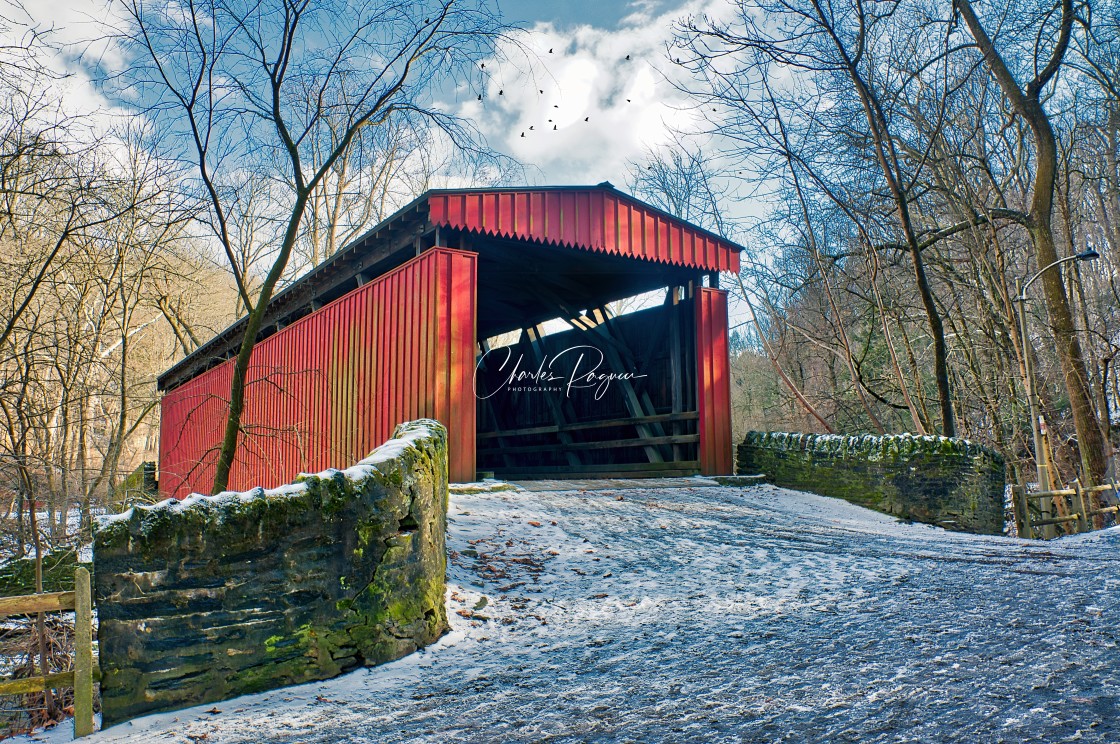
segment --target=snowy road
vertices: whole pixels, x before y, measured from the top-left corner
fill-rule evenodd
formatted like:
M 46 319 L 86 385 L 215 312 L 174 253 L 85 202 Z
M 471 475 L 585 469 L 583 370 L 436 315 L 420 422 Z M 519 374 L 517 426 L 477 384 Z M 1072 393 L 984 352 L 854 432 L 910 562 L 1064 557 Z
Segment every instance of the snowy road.
M 948 533 L 925 525 L 908 525 L 836 500 L 760 486 L 576 492 L 453 495 L 449 531 L 452 633 L 428 651 L 387 666 L 317 683 L 139 720 L 94 736 L 90 742 L 492 742 L 496 741 L 997 742 L 1120 742 L 1120 600 L 1120 531 L 1112 530 L 1046 544 Z

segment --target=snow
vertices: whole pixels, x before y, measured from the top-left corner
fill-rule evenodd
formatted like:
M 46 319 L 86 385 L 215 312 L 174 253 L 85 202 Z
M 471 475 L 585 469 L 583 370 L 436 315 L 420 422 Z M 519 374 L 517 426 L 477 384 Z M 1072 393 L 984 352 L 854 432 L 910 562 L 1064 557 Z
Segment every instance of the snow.
M 490 493 L 504 491 L 518 491 L 522 489 L 515 484 L 493 479 L 486 479 L 479 481 L 450 484 L 449 489 L 451 494 Z
M 139 719 L 91 737 L 90 742 L 281 742 L 610 741 L 1113 742 L 1120 740 L 1117 637 L 1120 632 L 1120 530 L 1112 529 L 1045 543 L 953 533 L 922 524 L 907 524 L 841 501 L 765 486 L 699 487 L 459 493 L 452 496 L 449 520 L 449 614 L 453 631 L 431 648 L 394 663 L 337 678 Z M 66 724 L 31 740 L 65 742 L 71 728 Z
M 299 496 L 306 491 L 306 486 L 302 481 L 267 489 L 259 487 L 240 492 L 226 491 L 211 496 L 193 493 L 181 500 L 169 498 L 151 505 L 136 505 L 121 513 L 97 517 L 99 527 L 104 528 L 115 522 L 131 520 L 136 510 L 147 512 L 166 510 L 177 513 L 197 507 L 227 503 L 231 501 L 249 501 L 261 498 L 290 498 Z M 375 449 L 365 458 L 344 470 L 328 469 L 315 474 L 300 473 L 304 477 L 314 477 L 322 479 L 332 479 L 340 473 L 350 481 L 358 481 L 371 476 L 388 463 L 393 463 L 420 439 L 432 436 L 432 429 L 438 422 L 421 419 L 413 422 L 396 437 L 387 441 Z

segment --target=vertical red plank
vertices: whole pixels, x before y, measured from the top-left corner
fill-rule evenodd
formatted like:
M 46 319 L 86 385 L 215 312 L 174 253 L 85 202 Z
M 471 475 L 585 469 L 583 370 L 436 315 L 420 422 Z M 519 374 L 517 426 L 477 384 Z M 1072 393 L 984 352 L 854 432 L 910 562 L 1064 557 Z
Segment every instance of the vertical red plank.
M 360 317 L 357 310 L 365 293 L 357 292 L 345 304 L 345 318 L 342 330 L 345 336 L 346 388 L 346 402 L 345 419 L 348 424 L 344 427 L 345 445 L 343 456 L 348 460 L 353 462 L 365 455 L 358 450 L 358 423 L 357 419 L 360 410 L 356 396 L 357 392 L 358 356 L 357 336 L 360 328 Z
M 531 207 L 530 203 L 531 199 L 530 195 L 525 193 L 517 193 L 515 199 L 514 222 L 512 228 L 512 235 L 517 235 L 522 234 L 527 235 L 531 235 Z
M 656 259 L 657 225 L 657 217 L 646 210 L 638 208 L 643 229 L 642 232 L 642 248 L 641 255 L 647 259 Z
M 630 210 L 629 205 L 617 200 L 617 236 L 618 234 L 616 253 L 626 256 L 633 256 L 633 245 L 631 237 L 630 214 Z
M 449 219 L 447 208 L 447 196 L 438 194 L 430 196 L 428 201 L 429 211 L 429 219 L 434 224 L 447 224 Z
M 559 215 L 560 239 L 563 244 L 568 246 L 587 245 L 579 240 L 579 224 L 580 220 L 578 192 L 559 192 L 560 211 Z
M 546 226 L 545 233 L 546 237 L 550 242 L 554 242 L 562 240 L 564 226 L 562 218 L 562 193 L 550 191 L 546 193 L 545 205 L 546 207 Z
M 451 222 L 458 224 L 466 224 L 466 219 L 465 194 L 458 194 L 448 195 L 448 217 Z
M 385 420 L 387 413 L 388 388 L 386 372 L 389 352 L 387 334 L 382 330 L 387 324 L 385 309 L 386 305 L 385 297 L 386 281 L 379 281 L 374 284 L 374 300 L 375 312 L 373 320 L 377 347 L 375 375 L 375 405 L 372 410 L 376 422 L 373 430 L 375 446 L 386 425 Z
M 581 239 L 581 244 L 593 249 L 601 247 L 601 230 L 602 226 L 601 211 L 601 203 L 602 193 L 585 193 L 580 196 L 582 226 L 586 234 Z
M 657 214 L 650 212 L 655 221 L 656 238 L 655 242 L 656 248 L 654 255 L 655 260 L 666 262 L 670 261 L 672 257 L 668 249 L 668 220 Z
M 475 422 L 476 408 L 473 392 L 474 353 L 476 329 L 475 304 L 476 290 L 475 257 L 469 254 L 447 255 L 450 277 L 448 302 L 450 318 L 450 343 L 448 348 L 450 400 L 446 424 L 449 430 L 449 445 L 450 449 L 449 476 L 453 481 L 469 481 L 475 478 Z
M 526 195 L 526 221 L 524 225 L 519 227 L 519 234 L 530 239 L 539 239 L 542 224 L 541 213 L 543 210 L 543 194 L 539 192 L 532 192 Z
M 377 374 L 380 351 L 378 343 L 378 298 L 379 284 L 373 281 L 366 295 L 365 306 L 359 320 L 364 326 L 364 368 L 362 380 L 362 400 L 361 413 L 359 417 L 362 435 L 362 446 L 363 458 L 378 445 L 375 434 L 376 421 L 379 404 L 377 397 Z
M 619 253 L 619 240 L 618 201 L 613 195 L 603 195 L 603 248 L 610 253 Z
M 230 488 L 271 487 L 290 481 L 299 471 L 347 466 L 389 437 L 395 424 L 423 416 L 436 417 L 448 427 L 455 454 L 454 477 L 461 480 L 474 478 L 474 425 L 473 374 L 476 314 L 475 254 L 435 248 L 274 334 L 257 345 L 251 361 L 243 422 L 247 428 L 230 474 Z M 182 498 L 192 491 L 208 492 L 227 411 L 232 361 L 227 361 L 162 396 L 159 452 L 162 494 Z
M 391 317 L 390 338 L 385 341 L 390 355 L 388 366 L 389 377 L 387 383 L 391 391 L 389 426 L 396 424 L 396 418 L 401 409 L 402 393 L 402 354 L 399 346 L 402 336 L 402 316 L 399 305 L 401 290 L 400 292 L 401 272 L 395 272 L 388 276 L 388 310 Z
M 484 193 L 479 195 L 479 222 L 482 230 L 489 233 L 493 233 L 496 231 L 497 203 L 497 194 Z
M 709 288 L 699 288 L 695 302 L 698 422 L 699 434 L 699 456 L 701 475 L 723 475 L 732 473 L 732 452 L 730 410 L 730 386 L 727 301 L 726 291 Z
M 596 192 L 589 195 L 589 211 L 588 215 L 589 229 L 588 243 L 591 248 L 601 250 L 605 248 L 604 229 L 606 228 L 604 210 L 605 195 L 601 192 Z
M 635 257 L 648 258 L 645 249 L 645 238 L 648 226 L 643 218 L 642 209 L 628 203 L 626 207 L 629 214 L 629 225 L 631 225 L 631 242 L 635 245 L 631 253 Z
M 512 231 L 512 226 L 513 205 L 514 195 L 509 193 L 504 193 L 499 196 L 499 204 L 497 212 L 496 230 L 498 235 L 509 235 Z
M 480 219 L 480 206 L 481 196 L 477 194 L 465 194 L 463 198 L 465 203 L 464 214 L 463 219 L 466 224 L 470 225 L 479 230 L 485 228 Z
M 418 265 L 417 269 L 409 273 L 409 296 L 406 300 L 410 306 L 406 312 L 402 312 L 407 330 L 407 346 L 409 353 L 410 379 L 407 380 L 408 398 L 402 413 L 409 419 L 419 418 L 421 408 L 419 398 L 419 389 L 426 384 L 420 345 L 420 324 L 419 303 L 424 293 L 421 282 L 426 262 Z
M 436 354 L 433 359 L 434 391 L 433 417 L 446 424 L 450 407 L 449 402 L 451 397 L 449 367 L 447 357 L 450 352 L 451 330 L 449 323 L 436 323 Z M 450 279 L 445 262 L 439 260 L 433 267 L 433 281 L 429 293 L 435 306 L 437 317 L 444 318 L 449 315 L 446 296 L 449 291 Z

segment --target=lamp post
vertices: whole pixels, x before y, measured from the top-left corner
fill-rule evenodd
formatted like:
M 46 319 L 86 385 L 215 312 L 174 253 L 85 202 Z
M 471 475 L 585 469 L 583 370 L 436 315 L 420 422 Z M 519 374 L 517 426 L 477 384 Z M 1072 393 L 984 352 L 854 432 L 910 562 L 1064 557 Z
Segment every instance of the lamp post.
M 1025 282 L 1020 281 L 1018 287 L 1018 296 L 1013 299 L 1019 303 L 1019 317 L 1020 333 L 1023 345 L 1025 384 L 1031 417 L 1037 480 L 1041 490 L 1049 490 L 1051 486 L 1048 455 L 1043 452 L 1042 442 L 1041 421 L 1038 402 L 1034 387 L 1027 323 L 1026 303 L 1027 299 L 1026 292 L 1033 282 L 1050 269 L 1070 261 L 1087 261 L 1099 258 L 1100 254 L 1089 246 L 1085 251 L 1058 259 L 1038 271 Z

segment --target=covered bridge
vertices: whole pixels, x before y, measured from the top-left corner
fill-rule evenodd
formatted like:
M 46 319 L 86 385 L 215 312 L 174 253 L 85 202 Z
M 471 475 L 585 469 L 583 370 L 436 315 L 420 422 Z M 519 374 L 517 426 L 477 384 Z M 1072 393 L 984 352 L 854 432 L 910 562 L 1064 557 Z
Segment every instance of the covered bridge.
M 386 439 L 397 423 L 426 416 L 440 420 L 450 430 L 450 479 L 467 482 L 484 470 L 505 478 L 722 474 L 732 470 L 727 297 L 718 287 L 719 271 L 738 271 L 740 247 L 603 184 L 589 187 L 435 190 L 426 193 L 273 297 L 249 369 L 242 439 L 229 481 L 232 489 L 288 483 L 297 473 L 350 465 Z M 225 419 L 233 364 L 246 322 L 243 318 L 161 375 L 160 492 L 167 497 L 209 491 Z M 645 309 L 621 314 L 618 302 L 640 295 Z

